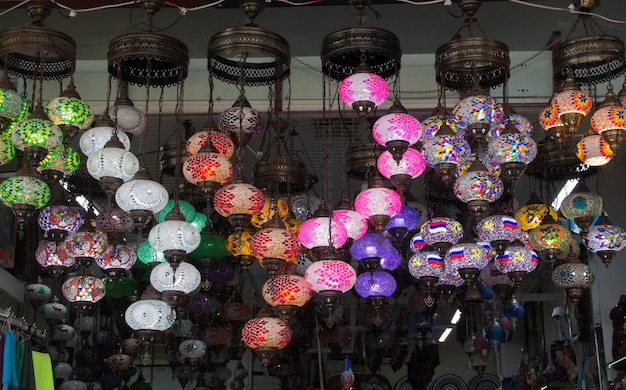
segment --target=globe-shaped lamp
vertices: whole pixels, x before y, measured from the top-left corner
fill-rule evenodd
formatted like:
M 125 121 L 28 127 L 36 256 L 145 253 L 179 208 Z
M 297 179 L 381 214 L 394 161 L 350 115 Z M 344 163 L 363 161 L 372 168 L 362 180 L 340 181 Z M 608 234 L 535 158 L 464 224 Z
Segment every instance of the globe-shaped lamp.
M 596 253 L 607 267 L 610 263 L 617 252 L 620 251 L 626 247 L 626 232 L 620 227 L 612 224 L 608 218 L 602 215 L 595 225 L 590 228 L 585 241 L 587 247 L 591 252 Z
M 436 217 L 425 222 L 422 226 L 420 230 L 421 235 L 425 243 L 432 246 L 437 249 L 441 256 L 445 256 L 448 249 L 459 241 L 463 235 L 463 227 L 459 222 L 453 219 L 445 217 Z
M 508 244 L 518 239 L 520 232 L 520 227 L 516 219 L 507 215 L 497 214 L 485 218 L 479 221 L 476 227 L 476 232 L 480 240 L 488 242 L 495 250 L 497 254 L 502 255 Z
M 235 179 L 231 183 L 224 186 L 216 191 L 213 202 L 215 209 L 222 216 L 228 218 L 231 224 L 235 229 L 240 230 L 251 220 L 251 216 L 260 212 L 264 205 L 265 201 L 264 196 L 261 190 L 241 179 Z
M 38 221 L 38 225 L 49 235 L 47 236 L 58 241 L 65 239 L 67 234 L 75 232 L 83 224 L 83 218 L 76 208 L 70 206 L 60 205 L 49 205 L 40 210 Z
M 137 260 L 137 255 L 134 249 L 126 245 L 120 244 L 113 244 L 107 246 L 106 250 L 97 257 L 96 258 L 96 264 L 104 271 L 106 275 L 116 280 L 117 280 L 133 267 Z
M 232 106 L 221 114 L 218 119 L 218 127 L 220 131 L 231 136 L 231 138 L 236 145 L 245 147 L 249 142 L 252 137 L 260 133 L 263 128 L 263 120 L 259 113 L 252 108 L 246 97 L 242 94 Z
M 533 250 L 518 241 L 515 241 L 508 246 L 503 255 L 495 257 L 495 267 L 501 272 L 509 276 L 509 277 L 514 283 L 516 287 L 520 287 L 526 275 L 527 274 L 533 271 L 537 266 L 539 260 Z
M 456 122 L 468 132 L 480 138 L 486 137 L 492 127 L 500 123 L 504 115 L 502 104 L 498 100 L 487 95 L 477 94 L 479 95 L 471 95 L 463 99 L 454 107 L 453 112 Z
M 610 86 L 605 99 L 591 118 L 591 127 L 606 140 L 612 151 L 617 152 L 621 143 L 626 135 L 626 109 L 621 104 L 612 90 Z
M 355 287 L 356 292 L 363 298 L 378 297 L 389 297 L 395 292 L 397 285 L 395 278 L 387 271 L 375 271 L 373 272 L 365 272 L 358 276 L 356 280 Z
M 367 218 L 377 231 L 383 231 L 390 218 L 397 214 L 401 210 L 402 206 L 401 196 L 395 191 L 384 187 L 381 182 L 375 182 L 372 187 L 360 192 L 355 199 L 355 210 L 364 217 Z
M 463 164 L 469 160 L 471 148 L 468 142 L 462 137 L 457 134 L 453 133 L 449 126 L 444 125 L 434 137 L 426 138 L 423 142 L 422 153 L 428 166 L 433 167 L 444 183 L 449 186 L 454 182 L 457 166 Z
M 270 363 L 275 356 L 278 350 L 284 348 L 291 341 L 292 331 L 285 321 L 275 317 L 258 317 L 250 320 L 245 324 L 242 330 L 242 340 L 248 347 L 252 348 L 260 359 L 262 364 L 266 366 Z
M 566 127 L 569 134 L 574 134 L 577 130 L 581 122 L 583 117 L 589 114 L 593 106 L 593 99 L 585 92 L 579 89 L 574 80 L 573 77 L 568 77 L 565 82 L 562 92 L 559 92 L 553 99 L 559 114 L 559 118 Z
M 364 66 L 355 73 L 342 80 L 339 86 L 339 97 L 343 103 L 352 107 L 359 115 L 363 116 L 367 115 L 387 99 L 389 92 L 389 88 L 386 82 L 382 77 L 370 72 L 367 66 Z
M 557 266 L 552 273 L 552 281 L 557 288 L 565 290 L 569 301 L 576 306 L 580 300 L 584 290 L 589 288 L 595 281 L 596 276 L 590 266 L 579 262 L 575 262 L 571 263 L 567 263 Z
M 376 121 L 372 128 L 372 133 L 374 140 L 383 146 L 385 146 L 392 156 L 394 160 L 399 161 L 402 156 L 408 147 L 414 145 L 422 137 L 422 128 L 419 122 L 416 118 L 401 110 L 402 106 L 397 103 L 396 107 L 392 107 L 391 112 L 383 116 Z
M 282 274 L 284 275 L 277 275 L 268 279 L 262 287 L 262 294 L 264 299 L 269 305 L 273 307 L 278 317 L 287 321 L 295 315 L 298 307 L 305 305 L 312 298 L 312 291 L 309 285 L 304 278 L 298 275 Z
M 76 304 L 80 312 L 87 312 L 92 306 L 92 305 L 100 301 L 105 296 L 106 290 L 106 286 L 100 279 L 93 276 L 88 275 L 86 276 L 75 276 L 65 281 L 62 286 L 62 293 L 65 299 L 70 302 Z
M 402 193 L 407 191 L 411 183 L 411 180 L 416 178 L 423 173 L 426 167 L 426 163 L 421 153 L 413 148 L 409 148 L 396 160 L 389 151 L 385 151 L 377 158 L 377 167 L 380 174 L 389 179 L 390 179 L 396 190 Z
M 381 266 L 381 259 L 392 256 L 394 252 L 397 253 L 397 252 L 389 238 L 383 233 L 373 233 L 367 233 L 359 239 L 354 241 L 350 249 L 351 255 L 362 263 L 367 270 L 373 271 L 377 269 Z
M 614 152 L 611 148 L 608 142 L 606 142 L 602 136 L 598 134 L 586 134 L 576 143 L 576 155 L 581 161 L 590 166 L 595 167 L 603 166 L 609 163 L 614 156 Z
M 580 227 L 584 235 L 586 235 L 595 218 L 600 216 L 603 211 L 603 200 L 599 195 L 592 192 L 587 188 L 583 182 L 579 182 L 571 193 L 563 199 L 559 210 L 565 218 L 572 220 Z
M 250 242 L 250 248 L 253 254 L 267 270 L 270 276 L 275 274 L 278 269 L 280 263 L 283 262 L 294 264 L 298 262 L 300 251 L 300 245 L 297 236 L 287 231 L 279 220 L 275 218 L 266 228 L 260 230 L 253 235 Z

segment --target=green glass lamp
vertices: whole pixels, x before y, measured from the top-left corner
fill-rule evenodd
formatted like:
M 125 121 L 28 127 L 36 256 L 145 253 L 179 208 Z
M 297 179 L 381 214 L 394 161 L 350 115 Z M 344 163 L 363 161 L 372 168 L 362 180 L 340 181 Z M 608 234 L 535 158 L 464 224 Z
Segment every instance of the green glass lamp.
M 191 222 L 196 216 L 196 212 L 194 206 L 188 202 L 182 200 L 178 200 L 178 205 L 186 221 L 191 223 Z M 154 214 L 154 217 L 157 223 L 162 223 L 165 219 L 165 218 L 173 208 L 175 202 L 174 199 L 170 199 L 162 210 Z
M 70 175 L 76 171 L 80 164 L 80 157 L 77 151 L 73 148 L 69 146 L 64 146 L 64 144 L 59 144 L 49 152 L 39 165 L 39 169 L 48 183 L 54 183 L 66 176 Z
M 163 253 L 157 251 L 153 248 L 148 240 L 145 240 L 138 246 L 137 251 L 137 256 L 139 261 L 145 264 L 158 263 L 162 263 L 166 261 Z
M 37 167 L 50 150 L 63 142 L 63 135 L 61 129 L 50 121 L 46 115 L 41 105 L 38 105 L 28 118 L 13 125 L 11 132 L 11 140 L 16 148 L 25 152 L 33 166 Z
M 16 153 L 15 147 L 11 141 L 6 137 L 0 134 L 0 165 L 4 165 L 10 162 L 14 157 Z
M 16 175 L 7 179 L 0 184 L 0 200 L 6 205 L 12 208 L 21 228 L 25 222 L 33 213 L 37 209 L 41 208 L 47 204 L 51 196 L 50 189 L 47 184 L 36 176 L 28 162 L 25 162 Z
M 195 212 L 193 218 L 189 221 L 187 222 L 191 223 L 200 233 L 205 227 L 208 219 L 206 215 L 204 213 L 200 212 Z
M 4 131 L 11 126 L 12 123 L 19 119 L 23 112 L 23 107 L 24 99 L 19 94 L 7 75 L 5 73 L 0 80 L 0 131 Z
M 213 234 L 201 233 L 200 245 L 195 250 L 189 253 L 189 257 L 193 259 L 200 259 L 209 258 L 217 260 L 221 259 L 229 254 L 226 245 L 226 240 L 223 238 Z
M 561 204 L 559 211 L 568 219 L 572 220 L 580 227 L 583 237 L 585 237 L 593 223 L 594 219 L 602 214 L 603 210 L 603 200 L 599 195 L 590 191 L 581 180 L 574 188 L 572 192 L 565 198 Z
M 106 292 L 105 297 L 110 298 L 119 299 L 131 295 L 134 291 L 137 284 L 134 280 L 126 277 L 123 277 L 117 280 L 108 279 L 106 285 Z
M 79 130 L 85 130 L 90 127 L 94 119 L 94 116 L 88 104 L 81 100 L 80 96 L 76 90 L 72 80 L 66 90 L 62 92 L 60 96 L 50 101 L 46 106 L 45 111 L 51 121 L 63 131 L 64 139 L 67 144 L 71 141 Z

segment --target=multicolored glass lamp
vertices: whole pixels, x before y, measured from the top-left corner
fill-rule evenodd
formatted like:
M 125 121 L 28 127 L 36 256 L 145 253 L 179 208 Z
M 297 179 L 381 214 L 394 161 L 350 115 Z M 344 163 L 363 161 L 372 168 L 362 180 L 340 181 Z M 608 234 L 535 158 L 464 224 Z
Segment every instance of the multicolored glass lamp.
M 426 244 L 430 245 L 436 249 L 442 257 L 445 256 L 449 248 L 458 242 L 462 237 L 464 232 L 461 223 L 454 219 L 445 217 L 436 217 L 429 220 L 423 224 L 420 231 L 423 239 Z
M 340 222 L 331 218 L 324 199 L 322 199 L 322 202 L 311 218 L 303 222 L 298 231 L 298 238 L 302 246 L 312 250 L 313 253 L 318 259 L 321 255 L 322 251 L 326 249 L 330 242 L 335 249 L 342 247 L 346 242 L 348 238 L 348 233 L 346 227 Z
M 390 218 L 397 214 L 401 210 L 402 206 L 401 196 L 395 191 L 391 189 L 385 188 L 384 184 L 381 177 L 377 175 L 373 178 L 369 187 L 358 194 L 354 200 L 355 210 L 364 217 L 367 218 L 377 231 L 383 231 Z
M 476 159 L 467 172 L 459 177 L 454 184 L 453 189 L 454 193 L 458 199 L 467 204 L 470 211 L 476 220 L 480 220 L 487 211 L 490 204 L 499 199 L 503 192 L 504 186 L 501 179 L 495 175 L 487 171 L 480 159 Z
M 20 121 L 14 124 L 11 129 L 11 140 L 17 149 L 24 151 L 33 166 L 37 167 L 50 150 L 63 142 L 63 135 L 61 129 L 50 121 L 44 111 L 43 106 L 37 105 L 33 111 L 26 120 Z
M 500 271 L 497 267 L 495 261 L 487 264 L 481 271 L 479 277 L 481 282 L 492 289 L 501 302 L 507 301 L 513 290 L 514 283 L 507 274 Z
M 575 134 L 584 116 L 590 113 L 593 106 L 593 101 L 590 96 L 579 88 L 573 76 L 569 75 L 565 80 L 562 90 L 553 99 L 560 119 L 564 125 L 569 135 Z
M 498 270 L 509 277 L 513 282 L 516 287 L 520 287 L 527 274 L 536 268 L 539 260 L 533 250 L 519 241 L 514 241 L 508 246 L 503 255 L 495 257 L 495 265 Z
M 49 238 L 57 242 L 64 240 L 67 235 L 76 231 L 83 224 L 83 218 L 77 209 L 73 207 L 64 205 L 50 205 L 43 208 L 39 213 L 38 221 L 39 225 L 46 233 Z
M 465 300 L 469 302 L 476 301 L 482 301 L 482 297 L 477 288 L 478 277 L 480 272 L 488 263 L 488 255 L 486 249 L 466 234 L 460 241 L 449 248 L 444 258 L 444 267 L 447 272 L 457 273 L 463 279 L 467 289 L 465 293 Z
M 243 229 L 250 221 L 252 215 L 261 212 L 265 203 L 265 199 L 261 190 L 247 182 L 239 174 L 232 182 L 222 187 L 216 191 L 213 201 L 215 210 L 224 217 L 228 218 L 232 226 L 239 231 Z
M 540 225 L 545 217 L 549 214 L 553 220 L 557 220 L 558 216 L 556 210 L 551 206 L 544 203 L 535 192 L 531 193 L 529 201 L 515 213 L 515 218 L 519 224 L 520 228 L 524 231 L 532 230 Z
M 106 291 L 106 286 L 100 279 L 90 275 L 84 276 L 75 276 L 70 278 L 63 283 L 61 290 L 64 298 L 75 305 L 80 313 L 86 313 L 90 311 L 94 304 L 104 298 Z
M 389 94 L 389 88 L 386 82 L 383 78 L 372 72 L 371 68 L 362 60 L 355 73 L 342 80 L 339 86 L 339 96 L 342 102 L 347 105 L 352 107 L 359 116 L 368 116 L 372 111 L 386 100 Z
M 413 255 L 408 262 L 408 268 L 411 275 L 417 279 L 425 288 L 428 295 L 434 290 L 439 279 L 443 275 L 444 269 L 444 265 L 443 260 L 437 251 L 427 248 Z
M 499 124 L 504 116 L 503 107 L 501 103 L 496 99 L 489 96 L 476 85 L 475 85 L 470 93 L 471 95 L 459 101 L 453 110 L 453 114 L 458 125 L 466 129 L 466 134 L 470 134 L 472 138 L 483 139 L 489 134 L 491 128 Z
M 354 207 L 349 198 L 344 194 L 341 200 L 333 210 L 333 219 L 344 225 L 346 229 L 348 237 L 345 244 L 340 250 L 344 255 L 351 256 L 347 252 L 351 246 L 354 240 L 361 238 L 367 231 L 368 227 L 368 222 L 366 218 L 354 210 Z
M 281 275 L 277 275 L 268 279 L 262 287 L 262 294 L 264 299 L 269 305 L 273 307 L 278 317 L 287 322 L 296 315 L 298 308 L 306 304 L 312 298 L 312 291 L 309 285 L 303 277 L 298 275 L 285 274 Z
M 469 160 L 471 149 L 469 144 L 462 136 L 454 133 L 450 126 L 444 123 L 434 137 L 426 137 L 423 141 L 422 153 L 428 166 L 432 167 L 441 178 L 445 185 L 451 186 L 455 179 L 455 173 L 458 166 L 463 164 Z
M 626 108 L 620 103 L 615 94 L 610 83 L 607 88 L 608 90 L 604 101 L 599 106 L 595 113 L 591 117 L 591 126 L 597 133 L 601 135 L 608 144 L 613 152 L 617 152 L 626 134 Z
M 242 330 L 242 341 L 249 347 L 250 347 L 259 358 L 263 366 L 267 367 L 275 357 L 278 351 L 287 346 L 291 340 L 292 334 L 291 328 L 281 319 L 274 317 L 258 317 L 250 320 L 245 324 Z
M 540 112 L 538 119 L 541 127 L 547 132 L 548 136 L 558 144 L 562 145 L 567 137 L 568 133 L 565 125 L 559 117 L 558 109 L 556 106 L 554 99 L 551 99 L 549 105 Z
M 205 142 L 199 152 L 188 157 L 183 164 L 183 174 L 186 180 L 200 189 L 208 201 L 212 201 L 216 191 L 223 185 L 230 181 L 233 175 L 233 169 L 232 164 L 224 155 L 217 152 L 212 142 Z
M 565 290 L 568 300 L 573 305 L 577 305 L 582 297 L 584 290 L 589 288 L 595 281 L 595 274 L 589 265 L 583 263 L 579 261 L 565 263 L 558 266 L 552 271 L 552 280 L 555 286 L 560 289 Z
M 589 190 L 583 181 L 579 181 L 570 194 L 563 199 L 559 210 L 564 217 L 574 221 L 581 230 L 584 238 L 588 232 L 595 219 L 601 215 L 603 211 L 603 200 L 599 195 L 594 193 Z
M 115 281 L 119 280 L 123 275 L 131 269 L 137 260 L 137 255 L 134 249 L 124 244 L 113 244 L 107 246 L 106 250 L 94 259 L 96 260 L 96 265 L 102 269 L 108 277 L 110 277 Z
M 227 250 L 239 260 L 243 270 L 248 270 L 251 265 L 253 264 L 256 259 L 251 248 L 251 241 L 254 234 L 252 230 L 245 229 L 243 230 L 234 232 L 228 236 L 226 243 Z
M 3 135 L 0 135 L 0 166 L 8 163 L 12 161 L 15 156 L 16 152 L 15 147 L 9 138 Z M 0 127 L 2 126 L 0 123 Z
M 401 104 L 399 100 L 395 100 L 388 113 L 379 118 L 374 124 L 372 128 L 372 134 L 375 141 L 386 148 L 396 162 L 399 162 L 408 148 L 416 143 L 421 139 L 422 133 L 422 128 L 419 121 L 415 117 L 411 116 Z
M 545 217 L 542 224 L 529 232 L 529 237 L 531 246 L 543 260 L 548 262 L 552 267 L 563 251 L 568 250 L 572 237 L 568 228 L 553 220 L 551 216 Z
M 537 146 L 534 140 L 529 136 L 522 133 L 512 122 L 508 122 L 500 135 L 490 140 L 488 146 L 488 153 L 493 159 L 496 164 L 500 165 L 500 175 L 503 179 L 508 180 L 513 183 L 520 177 L 529 163 L 533 161 L 537 154 Z
M 62 245 L 52 242 L 44 242 L 38 246 L 35 252 L 35 259 L 42 268 L 52 276 L 58 278 L 64 273 L 64 271 L 75 265 L 75 259 L 65 251 Z
M 201 152 L 203 147 L 208 140 L 219 154 L 223 155 L 226 159 L 230 159 L 233 155 L 235 151 L 234 143 L 227 134 L 217 131 L 210 130 L 208 123 L 205 127 L 209 130 L 202 130 L 195 133 L 186 140 L 185 149 L 188 156 L 192 156 Z
M 242 89 L 239 97 L 230 108 L 219 115 L 218 122 L 218 127 L 220 131 L 230 136 L 235 145 L 239 147 L 245 147 L 250 141 L 252 137 L 260 133 L 263 128 L 263 120 L 259 113 L 252 108 Z
M 509 244 L 519 238 L 520 227 L 516 219 L 507 215 L 501 214 L 495 214 L 479 221 L 476 226 L 476 232 L 480 240 L 488 242 L 498 255 L 502 255 Z
M 408 205 L 403 205 L 399 213 L 392 217 L 386 225 L 385 230 L 389 235 L 394 244 L 399 245 L 402 241 L 407 233 L 416 229 L 418 226 L 420 219 L 420 212 L 413 207 Z
M 585 241 L 587 248 L 592 252 L 597 254 L 607 268 L 615 255 L 626 247 L 626 232 L 620 227 L 613 224 L 606 215 L 602 215 L 594 225 L 590 228 Z
M 609 163 L 614 156 L 614 152 L 611 148 L 609 144 L 602 136 L 598 134 L 590 127 L 576 145 L 576 156 L 584 163 L 593 167 L 602 167 Z

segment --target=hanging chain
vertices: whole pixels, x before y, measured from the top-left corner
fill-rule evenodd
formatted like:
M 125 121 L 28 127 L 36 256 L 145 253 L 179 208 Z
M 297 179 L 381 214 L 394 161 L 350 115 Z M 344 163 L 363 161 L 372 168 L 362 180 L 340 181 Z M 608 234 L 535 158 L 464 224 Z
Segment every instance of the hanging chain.
M 209 123 L 213 120 L 212 119 L 214 111 L 214 102 L 213 98 L 214 88 L 214 84 L 213 73 L 209 72 L 208 78 L 209 86 L 209 96 L 208 113 L 208 117 L 207 119 Z
M 151 65 L 151 61 L 147 62 L 145 101 L 144 111 L 146 120 L 146 129 L 141 135 L 141 152 L 142 164 L 143 168 L 146 168 L 147 141 L 148 135 L 148 115 L 150 95 L 150 83 Z M 159 107 L 159 119 L 160 121 L 161 111 Z
M 236 166 L 238 175 L 242 177 L 243 163 L 243 146 L 242 141 L 244 136 L 243 129 L 243 124 L 245 116 L 244 109 L 245 83 L 245 70 L 248 53 L 243 53 L 240 62 L 240 91 L 239 122 L 239 141 L 237 147 L 237 161 Z
M 177 103 L 175 111 L 177 120 L 177 128 L 176 153 L 177 159 L 175 171 L 175 183 L 174 198 L 176 205 L 180 199 L 180 190 L 182 171 L 181 164 L 182 166 L 182 153 L 180 153 L 180 148 L 182 145 L 182 133 L 183 135 L 182 117 L 184 109 L 184 79 L 181 71 L 178 84 L 179 86 L 178 90 L 179 94 L 177 97 Z

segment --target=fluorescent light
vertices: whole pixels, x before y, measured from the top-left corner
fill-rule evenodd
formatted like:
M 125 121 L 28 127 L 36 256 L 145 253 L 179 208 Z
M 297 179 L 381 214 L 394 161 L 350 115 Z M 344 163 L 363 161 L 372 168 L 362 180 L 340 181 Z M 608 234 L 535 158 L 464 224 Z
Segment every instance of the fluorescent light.
M 559 209 L 562 202 L 572 191 L 576 185 L 579 181 L 579 180 L 580 179 L 576 178 L 575 179 L 571 179 L 566 182 L 563 186 L 562 188 L 553 201 L 551 205 L 554 209 L 558 210 Z
M 445 342 L 445 341 L 452 331 L 454 329 L 451 327 L 447 327 L 442 333 L 438 340 L 438 342 L 442 343 Z
M 454 325 L 457 324 L 460 319 L 461 315 L 461 311 L 458 309 L 457 308 L 451 320 L 450 319 L 450 323 Z

